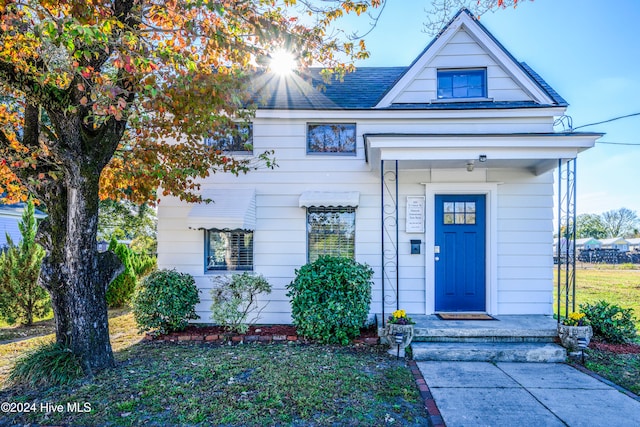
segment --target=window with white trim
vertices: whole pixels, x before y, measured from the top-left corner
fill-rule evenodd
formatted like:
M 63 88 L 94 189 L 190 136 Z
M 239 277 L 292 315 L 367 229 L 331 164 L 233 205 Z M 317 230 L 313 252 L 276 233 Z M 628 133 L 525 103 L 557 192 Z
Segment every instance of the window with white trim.
M 222 230 L 213 229 L 205 231 L 205 245 L 206 271 L 220 271 L 253 270 L 253 231 L 237 230 Z
M 355 258 L 355 208 L 351 207 L 308 207 L 307 212 L 308 262 L 313 262 L 323 255 L 335 256 L 351 258 Z
M 437 99 L 443 99 L 483 98 L 487 98 L 486 69 L 469 69 L 437 70 Z
M 309 123 L 307 126 L 307 152 L 310 154 L 327 154 L 350 155 L 356 155 L 356 123 Z

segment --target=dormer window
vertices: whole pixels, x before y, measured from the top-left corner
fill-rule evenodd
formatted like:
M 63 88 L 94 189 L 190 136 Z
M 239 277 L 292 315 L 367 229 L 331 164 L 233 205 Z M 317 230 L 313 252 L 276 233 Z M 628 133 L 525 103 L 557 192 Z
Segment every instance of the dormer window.
M 486 69 L 447 69 L 447 70 L 437 70 L 437 81 L 438 87 L 437 98 L 440 100 L 451 99 L 456 100 L 474 98 L 487 98 Z

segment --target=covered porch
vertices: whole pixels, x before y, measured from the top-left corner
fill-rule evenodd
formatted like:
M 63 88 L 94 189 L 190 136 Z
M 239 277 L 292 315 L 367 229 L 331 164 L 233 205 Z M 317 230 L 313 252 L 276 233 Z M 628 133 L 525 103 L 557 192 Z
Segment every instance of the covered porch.
M 420 319 L 422 323 L 439 325 L 438 328 L 416 326 L 418 341 L 436 340 L 439 335 L 444 336 L 457 327 L 472 340 L 481 338 L 480 331 L 493 333 L 486 337 L 496 341 L 501 335 L 514 336 L 506 331 L 518 331 L 520 337 L 528 337 L 528 331 L 538 333 L 515 319 L 490 327 L 456 321 L 445 323 L 431 315 L 439 312 L 458 311 L 484 312 L 502 318 L 506 310 L 498 308 L 498 268 L 500 252 L 498 245 L 499 189 L 503 184 L 491 171 L 517 170 L 534 178 L 559 168 L 557 187 L 559 224 L 556 232 L 563 235 L 567 243 L 563 247 L 566 251 L 576 238 L 571 230 L 575 221 L 575 160 L 580 152 L 593 146 L 600 133 L 561 133 L 483 134 L 364 134 L 366 159 L 372 171 L 380 174 L 381 214 L 381 264 L 382 268 L 380 320 L 383 327 L 387 316 L 396 309 L 405 308 L 411 301 L 402 298 L 403 290 L 407 289 L 402 272 L 404 268 L 415 269 L 415 258 L 409 259 L 403 253 L 411 238 L 411 254 L 422 252 L 424 259 L 424 311 L 409 310 L 412 316 Z M 486 201 L 486 221 L 480 247 L 484 252 L 478 262 L 481 266 L 482 291 L 480 308 L 469 310 L 462 305 L 451 310 L 441 310 L 437 302 L 437 264 L 440 257 L 441 243 L 436 241 L 437 227 L 433 224 L 436 213 L 436 199 L 439 194 L 481 195 Z M 423 184 L 422 206 L 417 200 L 418 222 L 408 223 L 410 214 L 408 205 L 405 220 L 399 221 L 405 209 L 403 205 L 407 193 L 402 194 L 398 184 L 404 176 L 418 170 L 426 172 L 424 181 L 415 183 Z M 568 257 L 558 257 L 566 261 L 557 270 L 561 291 L 557 299 L 559 309 L 572 310 L 575 261 Z M 551 319 L 553 334 L 544 336 L 547 341 L 554 339 L 556 321 Z M 550 315 L 550 308 L 544 312 L 528 311 L 533 314 Z M 418 233 L 415 240 L 408 233 Z M 550 323 L 540 318 L 538 323 Z M 508 329 L 518 323 L 521 327 Z M 552 224 L 548 221 L 548 235 Z

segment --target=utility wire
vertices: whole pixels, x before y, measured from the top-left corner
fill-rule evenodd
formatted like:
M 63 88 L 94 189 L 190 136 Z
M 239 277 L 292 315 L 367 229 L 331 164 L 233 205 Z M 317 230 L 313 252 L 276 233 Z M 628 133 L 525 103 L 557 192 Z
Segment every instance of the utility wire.
M 596 141 L 596 144 L 618 145 L 623 146 L 640 146 L 640 143 L 626 143 L 616 142 L 600 141 Z
M 625 118 L 636 116 L 640 116 L 640 112 L 636 112 L 638 113 L 634 113 L 622 116 L 616 117 L 606 120 L 598 122 L 578 126 L 572 129 L 573 130 L 579 129 L 585 127 L 601 124 L 610 122 L 618 120 Z

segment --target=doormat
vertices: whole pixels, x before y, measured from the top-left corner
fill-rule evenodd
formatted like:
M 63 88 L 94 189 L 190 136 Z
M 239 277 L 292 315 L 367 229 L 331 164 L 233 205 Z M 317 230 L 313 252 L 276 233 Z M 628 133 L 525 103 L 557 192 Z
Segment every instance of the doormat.
M 484 313 L 438 313 L 437 315 L 440 319 L 445 320 L 499 320 L 489 315 Z

